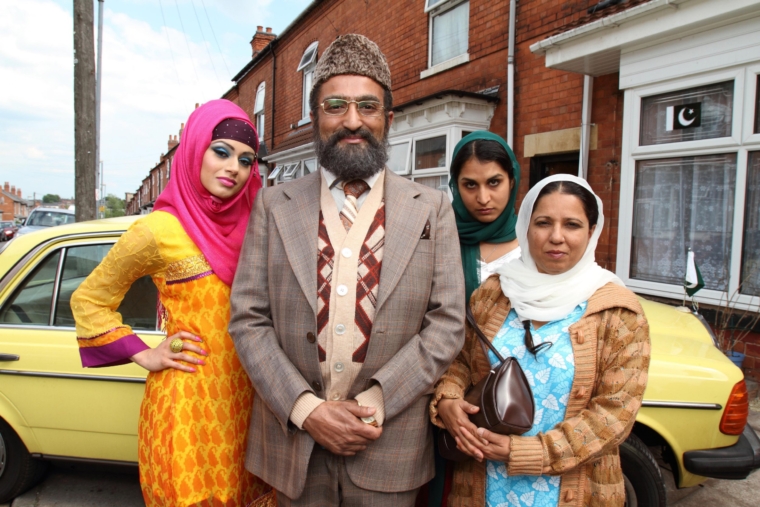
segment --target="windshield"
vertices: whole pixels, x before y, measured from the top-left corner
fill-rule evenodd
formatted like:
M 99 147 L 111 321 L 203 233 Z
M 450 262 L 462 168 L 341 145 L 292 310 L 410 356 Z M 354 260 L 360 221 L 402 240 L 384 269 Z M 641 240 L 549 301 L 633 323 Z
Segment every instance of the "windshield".
M 25 225 L 28 226 L 39 226 L 48 227 L 73 223 L 75 222 L 75 215 L 73 214 L 49 211 L 35 211 L 30 216 Z
M 3 221 L 5 222 L 0 222 L 0 228 L 4 228 L 13 227 L 13 222 L 7 221 Z

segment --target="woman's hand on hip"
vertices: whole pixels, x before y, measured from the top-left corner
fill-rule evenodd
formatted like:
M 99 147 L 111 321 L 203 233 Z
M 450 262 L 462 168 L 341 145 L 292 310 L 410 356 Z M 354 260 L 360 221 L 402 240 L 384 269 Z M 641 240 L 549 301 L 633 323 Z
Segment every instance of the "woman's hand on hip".
M 173 368 L 190 373 L 194 373 L 196 369 L 180 362 L 198 365 L 205 365 L 205 361 L 185 353 L 185 351 L 190 351 L 206 357 L 208 353 L 192 342 L 201 343 L 202 339 L 186 331 L 182 331 L 171 336 L 164 340 L 155 348 L 151 349 L 147 349 L 131 356 L 131 360 L 147 370 L 153 372 L 157 372 L 169 368 Z M 181 340 L 182 344 L 182 351 L 174 353 L 171 349 L 171 342 L 176 339 Z
M 474 414 L 478 412 L 479 408 L 462 399 L 441 399 L 438 403 L 438 413 L 446 428 L 456 440 L 458 449 L 468 455 L 477 459 L 476 448 L 466 444 L 469 440 L 465 438 L 465 434 L 472 436 L 478 427 L 470 421 L 469 414 Z
M 466 440 L 465 445 L 473 449 L 474 457 L 480 461 L 484 459 L 495 461 L 508 462 L 511 449 L 511 438 L 508 436 L 497 434 L 483 428 L 477 428 L 475 432 L 463 435 Z

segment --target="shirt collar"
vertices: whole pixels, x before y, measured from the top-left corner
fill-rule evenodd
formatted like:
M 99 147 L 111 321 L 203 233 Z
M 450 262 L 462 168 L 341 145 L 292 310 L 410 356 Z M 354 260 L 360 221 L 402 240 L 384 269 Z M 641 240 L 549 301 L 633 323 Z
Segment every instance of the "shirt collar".
M 322 173 L 325 180 L 328 185 L 328 188 L 332 189 L 333 187 L 338 186 L 342 188 L 341 182 L 334 173 L 323 167 L 321 167 Z M 371 190 L 379 177 L 382 171 L 382 170 L 367 178 L 364 178 L 364 180 L 368 185 Z

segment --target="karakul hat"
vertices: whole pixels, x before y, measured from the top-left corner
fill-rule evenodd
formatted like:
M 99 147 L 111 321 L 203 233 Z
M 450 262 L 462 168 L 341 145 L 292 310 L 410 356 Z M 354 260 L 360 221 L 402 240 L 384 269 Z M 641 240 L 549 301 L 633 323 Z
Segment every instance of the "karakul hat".
M 334 76 L 347 74 L 365 76 L 374 80 L 390 92 L 391 88 L 391 75 L 386 59 L 377 44 L 362 35 L 356 34 L 347 34 L 338 37 L 324 52 L 315 69 L 313 89 Z

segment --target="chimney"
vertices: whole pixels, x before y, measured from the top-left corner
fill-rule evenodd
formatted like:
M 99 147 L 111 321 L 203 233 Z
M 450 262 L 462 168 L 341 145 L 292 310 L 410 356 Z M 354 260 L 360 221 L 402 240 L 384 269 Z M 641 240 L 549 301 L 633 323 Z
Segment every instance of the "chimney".
M 20 198 L 22 198 L 22 191 L 19 187 L 17 190 L 17 196 Z
M 8 192 L 10 191 L 10 187 L 9 182 L 6 181 L 4 184 L 4 189 L 7 193 Z
M 271 27 L 267 27 L 265 32 L 262 26 L 257 26 L 257 30 L 251 41 L 252 53 L 252 58 L 261 52 L 270 42 L 276 38 L 276 35 L 272 33 Z
M 178 144 L 177 137 L 178 136 L 172 136 L 170 133 L 168 143 L 168 149 L 169 151 L 173 148 Z
M 15 196 L 16 194 L 16 188 L 15 186 L 11 186 L 10 193 Z
M 181 126 L 179 130 L 179 135 L 181 139 L 181 137 L 182 133 L 184 129 L 185 124 L 183 123 L 181 123 Z

